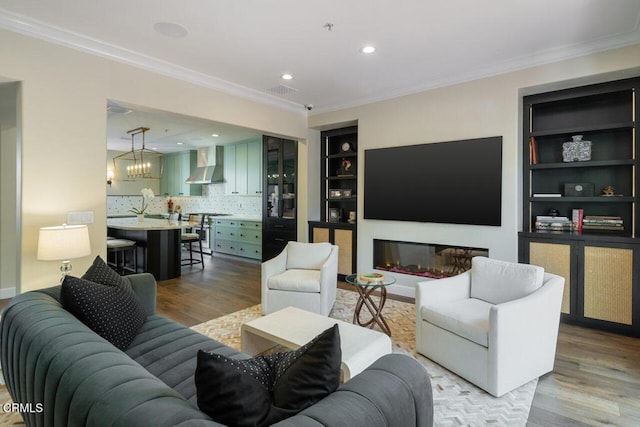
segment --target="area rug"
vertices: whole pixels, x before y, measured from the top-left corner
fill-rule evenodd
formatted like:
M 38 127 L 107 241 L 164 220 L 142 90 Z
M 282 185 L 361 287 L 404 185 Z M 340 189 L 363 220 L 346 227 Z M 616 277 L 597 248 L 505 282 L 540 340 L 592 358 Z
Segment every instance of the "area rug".
M 411 355 L 425 367 L 431 379 L 434 399 L 434 426 L 525 426 L 537 384 L 537 379 L 499 398 L 496 398 L 415 352 L 415 305 L 387 299 L 383 312 L 392 332 L 393 351 Z M 261 306 L 257 305 L 198 325 L 191 328 L 234 348 L 240 349 L 240 328 L 243 323 L 261 317 Z M 358 294 L 338 288 L 337 301 L 329 317 L 351 322 Z

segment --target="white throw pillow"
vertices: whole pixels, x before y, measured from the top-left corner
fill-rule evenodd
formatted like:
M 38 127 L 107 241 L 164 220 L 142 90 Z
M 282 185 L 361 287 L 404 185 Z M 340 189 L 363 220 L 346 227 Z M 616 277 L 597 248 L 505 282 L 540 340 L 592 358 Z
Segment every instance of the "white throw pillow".
M 317 243 L 289 242 L 287 248 L 287 269 L 312 269 L 319 270 L 327 259 L 331 251 L 332 246 L 329 242 Z
M 544 274 L 544 269 L 539 266 L 524 264 L 519 264 L 476 256 L 472 259 L 471 282 L 471 297 L 483 300 L 493 304 L 499 304 L 524 297 L 532 293 L 542 286 Z

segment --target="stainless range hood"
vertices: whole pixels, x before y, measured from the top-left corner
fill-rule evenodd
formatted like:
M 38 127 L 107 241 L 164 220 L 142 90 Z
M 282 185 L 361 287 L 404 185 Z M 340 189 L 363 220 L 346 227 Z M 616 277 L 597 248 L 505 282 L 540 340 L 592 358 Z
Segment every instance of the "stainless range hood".
M 223 166 L 224 150 L 223 146 L 216 146 L 214 147 L 202 147 L 197 150 L 197 167 L 185 182 L 189 184 L 203 184 L 220 183 L 224 182 L 223 173 Z

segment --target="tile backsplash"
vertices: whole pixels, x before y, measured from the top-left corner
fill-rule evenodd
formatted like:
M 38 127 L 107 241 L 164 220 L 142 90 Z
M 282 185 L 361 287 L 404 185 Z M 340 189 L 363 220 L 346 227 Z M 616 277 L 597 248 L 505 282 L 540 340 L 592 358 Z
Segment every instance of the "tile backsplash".
M 183 213 L 224 213 L 251 216 L 262 216 L 262 198 L 258 196 L 225 195 L 225 184 L 211 184 L 203 185 L 202 196 L 183 196 L 171 197 L 175 207 L 179 205 Z M 142 203 L 142 195 L 138 196 L 107 196 L 107 216 L 134 215 L 129 210 L 134 208 L 139 209 Z M 158 214 L 168 212 L 167 203 L 169 196 L 157 196 L 149 201 L 148 214 Z

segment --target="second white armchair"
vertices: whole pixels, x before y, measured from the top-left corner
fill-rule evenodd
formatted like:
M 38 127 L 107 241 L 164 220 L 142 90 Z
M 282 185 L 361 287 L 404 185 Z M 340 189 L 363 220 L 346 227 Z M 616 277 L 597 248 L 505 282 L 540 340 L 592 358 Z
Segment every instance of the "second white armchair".
M 513 263 L 481 257 L 473 257 L 471 270 L 454 277 L 418 283 L 416 297 L 416 343 L 417 351 L 495 396 L 500 396 L 552 370 L 554 365 L 564 281 L 563 277 L 547 273 L 539 266 Z
M 315 243 L 289 242 L 280 254 L 262 264 L 261 293 L 262 313 L 267 314 L 291 306 L 326 316 L 330 313 L 336 298 L 338 258 L 338 247 L 329 243 Z

